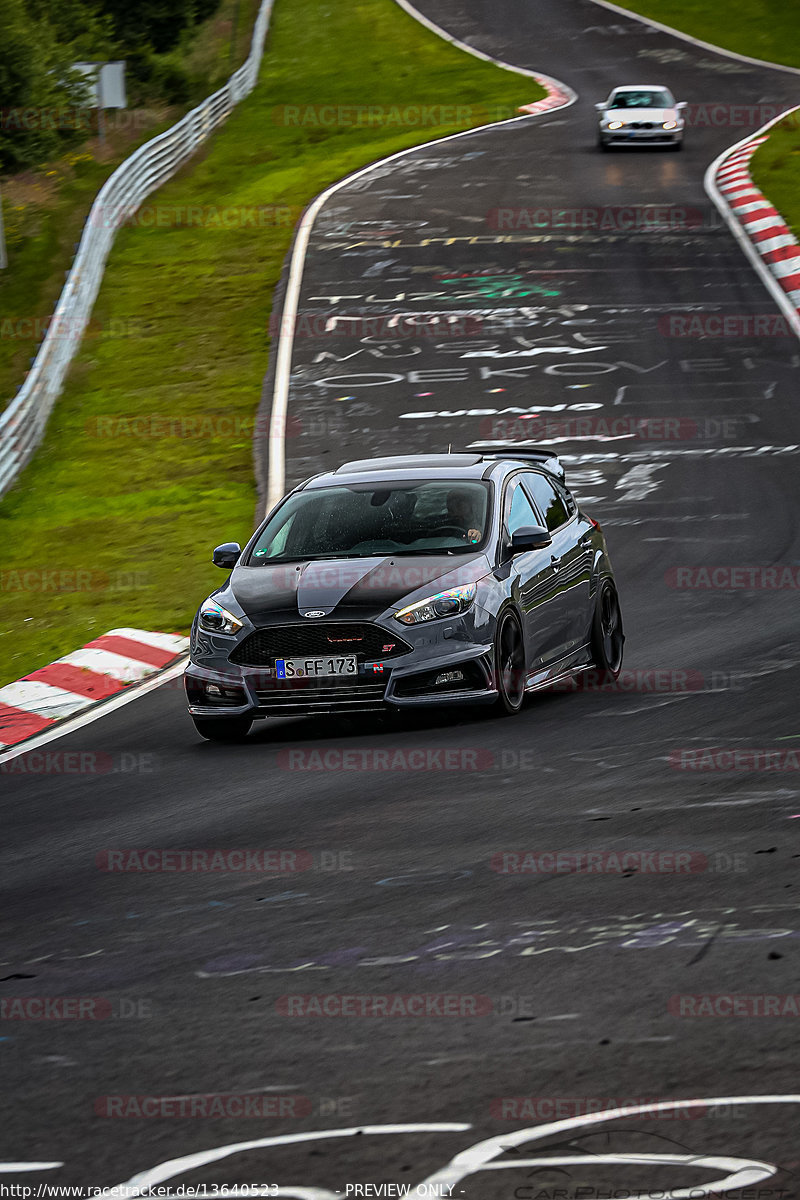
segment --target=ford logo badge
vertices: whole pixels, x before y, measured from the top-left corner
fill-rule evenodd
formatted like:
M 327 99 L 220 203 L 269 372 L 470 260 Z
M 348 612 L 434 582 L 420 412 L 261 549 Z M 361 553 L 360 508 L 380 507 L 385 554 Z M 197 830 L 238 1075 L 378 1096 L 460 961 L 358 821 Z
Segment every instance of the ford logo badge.
M 307 618 L 318 618 L 323 617 L 326 615 L 324 611 L 320 610 L 314 610 L 303 613 L 302 615 Z

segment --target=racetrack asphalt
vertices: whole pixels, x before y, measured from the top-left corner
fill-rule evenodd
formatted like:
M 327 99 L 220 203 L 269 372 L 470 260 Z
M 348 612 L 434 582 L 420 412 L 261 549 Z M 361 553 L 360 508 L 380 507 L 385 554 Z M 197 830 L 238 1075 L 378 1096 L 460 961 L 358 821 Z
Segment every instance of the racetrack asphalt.
M 573 107 L 414 151 L 339 191 L 318 217 L 305 269 L 300 316 L 352 316 L 349 334 L 306 322 L 294 342 L 286 479 L 290 484 L 346 458 L 455 448 L 487 435 L 515 438 L 546 420 L 591 422 L 557 428 L 569 480 L 585 509 L 603 523 L 617 575 L 627 635 L 623 687 L 534 696 L 515 720 L 471 714 L 413 718 L 399 728 L 360 721 L 281 720 L 259 725 L 244 746 L 206 745 L 195 736 L 178 686 L 166 686 L 46 748 L 63 757 L 5 764 L 1 997 L 103 997 L 111 1002 L 104 1020 L 2 1020 L 3 1162 L 63 1162 L 57 1169 L 7 1174 L 7 1183 L 115 1185 L 164 1160 L 253 1139 L 354 1127 L 417 1124 L 420 1129 L 245 1150 L 171 1178 L 171 1186 L 279 1183 L 288 1195 L 327 1196 L 357 1184 L 418 1183 L 477 1141 L 619 1101 L 792 1094 L 798 1026 L 786 1016 L 681 1016 L 677 995 L 787 996 L 798 989 L 798 776 L 788 752 L 800 748 L 796 606 L 800 347 L 773 324 L 768 336 L 679 336 L 690 314 L 776 317 L 776 307 L 702 190 L 703 171 L 719 152 L 764 122 L 751 113 L 798 103 L 800 78 L 715 55 L 582 0 L 425 0 L 420 9 L 454 35 L 503 60 L 554 75 L 580 94 Z M 621 1119 L 597 1134 L 580 1128 L 542 1143 L 554 1164 L 530 1165 L 538 1144 L 516 1154 L 519 1166 L 465 1178 L 452 1193 L 487 1200 L 706 1186 L 727 1172 L 699 1156 L 762 1160 L 779 1168 L 759 1197 L 798 1196 L 797 1102 L 741 1103 L 686 1116 Z M 596 150 L 593 103 L 624 82 L 664 83 L 694 108 L 684 150 Z M 106 849 L 301 849 L 303 872 L 108 872 L 96 860 Z M 275 1117 L 104 1117 L 105 1097 L 232 1095 L 294 1096 Z M 284 1016 L 285 995 L 447 995 L 484 1016 Z M 660 852 L 633 871 L 503 874 L 494 855 L 519 852 Z M 391 769 L 337 770 L 290 752 L 399 751 Z M 395 314 L 450 314 L 449 331 L 425 318 L 420 336 L 391 336 Z M 766 586 L 696 586 L 738 578 L 694 569 L 780 567 L 774 575 L 737 576 Z M 779 751 L 783 758 L 715 756 L 693 771 L 681 750 Z M 693 854 L 691 872 L 653 871 L 677 852 Z M 71 750 L 95 756 L 74 771 Z

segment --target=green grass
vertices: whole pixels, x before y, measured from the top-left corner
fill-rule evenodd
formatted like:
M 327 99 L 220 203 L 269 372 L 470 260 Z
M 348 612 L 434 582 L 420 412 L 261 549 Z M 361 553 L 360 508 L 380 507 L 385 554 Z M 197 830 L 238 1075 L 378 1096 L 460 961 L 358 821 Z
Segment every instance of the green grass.
M 796 237 L 800 238 L 800 112 L 794 112 L 772 129 L 768 140 L 759 147 L 751 161 L 751 174 L 755 183 L 782 215 Z
M 94 312 L 94 332 L 81 349 L 40 451 L 0 507 L 2 619 L 0 683 L 16 678 L 118 624 L 170 631 L 187 629 L 197 603 L 224 576 L 208 562 L 213 544 L 250 535 L 255 507 L 251 431 L 268 357 L 270 299 L 291 239 L 292 221 L 263 228 L 133 227 L 121 231 Z M 535 82 L 467 56 L 423 28 L 390 0 L 365 0 L 332 6 L 323 0 L 278 0 L 259 84 L 194 164 L 147 202 L 149 206 L 288 206 L 295 211 L 331 182 L 394 151 L 455 131 L 457 127 L 286 125 L 276 119 L 282 105 L 473 105 L 509 113 L 544 94 Z M 217 434 L 205 437 L 123 435 L 122 419 L 132 417 L 209 418 Z M 90 573 L 91 588 L 59 574 L 76 570 Z
M 800 67 L 800 25 L 796 0 L 729 0 L 728 4 L 715 0 L 619 0 L 622 6 L 702 40 L 747 56 Z

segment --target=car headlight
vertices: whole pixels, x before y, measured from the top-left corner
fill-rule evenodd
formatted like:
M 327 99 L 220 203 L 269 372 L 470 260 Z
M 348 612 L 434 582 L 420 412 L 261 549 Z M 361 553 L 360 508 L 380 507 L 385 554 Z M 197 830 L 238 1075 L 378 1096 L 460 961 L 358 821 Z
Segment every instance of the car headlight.
M 232 635 L 236 633 L 243 627 L 243 623 L 236 617 L 212 599 L 207 599 L 200 608 L 198 616 L 198 623 L 200 628 L 207 632 L 227 634 Z
M 663 123 L 662 128 L 666 130 L 673 130 L 678 128 L 678 122 L 674 120 L 670 120 Z
M 405 608 L 394 614 L 396 619 L 406 625 L 413 625 L 436 619 L 455 616 L 466 611 L 472 604 L 475 598 L 477 587 L 475 582 L 443 591 Z
M 625 122 L 618 120 L 614 120 L 607 123 L 607 128 L 610 130 L 615 130 L 623 127 Z

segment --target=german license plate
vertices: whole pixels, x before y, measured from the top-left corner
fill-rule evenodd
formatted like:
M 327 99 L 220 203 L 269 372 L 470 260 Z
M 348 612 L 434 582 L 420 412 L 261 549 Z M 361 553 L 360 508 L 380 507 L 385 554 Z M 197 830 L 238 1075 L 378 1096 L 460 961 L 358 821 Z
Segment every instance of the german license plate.
M 278 679 L 315 678 L 337 676 L 354 676 L 358 674 L 357 659 L 356 655 L 312 658 L 296 658 L 276 659 L 276 671 Z

